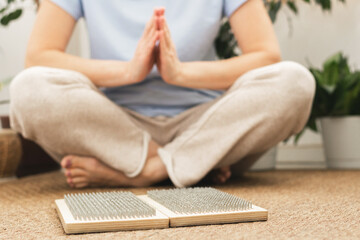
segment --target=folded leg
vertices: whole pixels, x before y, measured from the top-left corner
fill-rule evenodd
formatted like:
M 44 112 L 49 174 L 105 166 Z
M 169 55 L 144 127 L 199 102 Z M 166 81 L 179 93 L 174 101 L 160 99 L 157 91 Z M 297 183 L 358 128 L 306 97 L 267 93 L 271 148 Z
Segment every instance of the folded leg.
M 129 177 L 137 176 L 141 172 L 146 160 L 150 135 L 132 122 L 127 113 L 104 96 L 87 77 L 77 72 L 43 67 L 32 67 L 19 74 L 13 81 L 10 88 L 11 100 L 10 113 L 12 128 L 19 132 L 26 138 L 33 140 L 43 147 L 49 154 L 59 161 L 66 155 L 71 154 L 79 156 L 92 157 L 100 160 L 109 166 L 124 173 Z
M 251 71 L 241 76 L 225 94 L 211 105 L 194 124 L 190 126 L 170 143 L 159 149 L 158 153 L 166 166 L 169 176 L 175 185 L 179 187 L 191 185 L 199 181 L 213 168 L 223 166 L 228 166 L 248 156 L 253 156 L 259 155 L 279 142 L 300 131 L 305 124 L 309 115 L 314 94 L 315 86 L 313 77 L 307 69 L 297 63 L 289 62 L 283 62 Z M 247 159 L 254 159 L 253 157 Z

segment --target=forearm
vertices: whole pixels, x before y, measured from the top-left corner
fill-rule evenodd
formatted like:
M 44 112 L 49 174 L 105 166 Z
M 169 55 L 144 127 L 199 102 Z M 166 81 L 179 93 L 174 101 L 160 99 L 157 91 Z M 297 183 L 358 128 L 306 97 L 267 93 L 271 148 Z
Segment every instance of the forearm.
M 133 83 L 130 75 L 129 64 L 128 62 L 115 61 L 111 60 L 98 60 L 86 59 L 68 54 L 61 51 L 55 50 L 43 50 L 41 51 L 27 54 L 26 63 L 26 67 L 37 66 L 45 66 L 57 68 L 67 69 L 77 71 L 87 76 L 96 86 L 101 87 L 110 87 L 126 85 Z
M 188 62 L 184 62 L 179 73 L 179 77 L 169 84 L 185 87 L 196 88 L 213 89 L 218 90 L 227 89 L 242 75 L 250 70 L 275 63 L 280 61 L 280 53 L 272 53 L 263 51 L 261 52 L 256 52 L 244 54 L 240 56 L 229 59 L 216 61 Z

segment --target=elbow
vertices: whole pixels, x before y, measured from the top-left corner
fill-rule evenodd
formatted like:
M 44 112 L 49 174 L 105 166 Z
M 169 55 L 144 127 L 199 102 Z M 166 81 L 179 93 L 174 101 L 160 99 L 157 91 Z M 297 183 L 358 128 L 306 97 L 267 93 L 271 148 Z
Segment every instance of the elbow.
M 25 61 L 25 68 L 33 67 L 34 66 L 38 66 L 42 64 L 41 61 L 42 52 L 38 50 L 36 50 L 28 49 L 26 54 Z
M 29 68 L 36 65 L 37 64 L 35 64 L 27 57 L 26 56 L 25 63 L 25 68 Z
M 33 67 L 34 66 L 38 66 L 44 64 L 44 60 L 43 58 L 44 54 L 43 53 L 47 50 L 40 49 L 38 48 L 28 47 L 25 58 L 25 68 Z
M 269 64 L 274 64 L 280 62 L 282 60 L 280 51 L 267 51 L 266 54 L 267 62 L 268 60 Z
M 25 68 L 27 68 L 37 65 L 36 62 L 35 56 L 37 55 L 34 51 L 30 51 L 28 50 L 26 54 L 25 61 Z

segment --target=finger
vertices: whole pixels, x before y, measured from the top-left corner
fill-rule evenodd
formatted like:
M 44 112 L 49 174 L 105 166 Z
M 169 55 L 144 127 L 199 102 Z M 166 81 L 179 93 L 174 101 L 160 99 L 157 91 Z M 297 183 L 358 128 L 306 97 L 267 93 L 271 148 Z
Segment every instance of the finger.
M 155 26 L 156 21 L 156 17 L 155 13 L 154 13 L 146 24 L 145 27 L 143 35 L 144 37 L 149 34 L 150 30 L 151 31 L 154 27 L 156 31 L 156 24 Z
M 160 59 L 159 54 L 160 56 L 159 46 L 156 46 L 154 49 L 154 56 L 156 64 L 158 68 L 158 70 L 161 70 Z
M 165 34 L 166 44 L 169 46 L 167 47 L 175 48 L 171 37 L 170 30 L 168 26 L 167 22 L 165 18 L 163 18 L 163 29 Z
M 162 30 L 161 17 L 156 17 L 155 22 L 156 20 L 156 30 L 159 30 L 157 31 Z
M 159 32 L 154 30 L 147 37 L 143 39 L 144 49 L 142 50 L 145 55 L 152 53 L 155 47 L 157 39 L 158 41 L 159 39 Z
M 159 31 L 155 31 L 155 32 L 152 37 L 150 42 L 151 42 L 152 47 L 154 47 L 155 46 L 157 41 L 160 39 L 160 35 Z
M 166 21 L 165 17 L 161 17 L 159 18 L 160 23 L 160 27 L 164 34 L 164 38 L 167 48 L 171 48 L 175 49 L 175 45 L 173 43 L 170 32 L 169 28 Z
M 161 56 L 164 52 L 165 54 L 168 49 L 166 42 L 164 31 L 160 30 L 162 31 L 159 31 L 159 48 L 160 54 Z
M 150 45 L 151 44 L 149 48 L 150 49 L 151 59 L 152 64 L 154 64 L 156 57 L 156 43 L 159 39 L 159 32 L 157 31 L 154 35 L 150 41 Z
M 159 17 L 157 20 L 160 30 L 160 43 L 162 43 L 163 47 L 168 47 L 170 46 L 168 36 L 165 31 L 166 31 L 165 28 L 165 18 L 163 17 Z
M 154 10 L 154 14 L 157 16 L 163 16 L 165 12 L 165 8 L 163 7 L 156 7 Z
M 144 35 L 143 39 L 147 42 L 150 40 L 148 39 L 154 38 L 152 37 L 156 34 L 156 30 L 157 31 L 155 27 L 153 27 L 149 30 L 148 34 Z

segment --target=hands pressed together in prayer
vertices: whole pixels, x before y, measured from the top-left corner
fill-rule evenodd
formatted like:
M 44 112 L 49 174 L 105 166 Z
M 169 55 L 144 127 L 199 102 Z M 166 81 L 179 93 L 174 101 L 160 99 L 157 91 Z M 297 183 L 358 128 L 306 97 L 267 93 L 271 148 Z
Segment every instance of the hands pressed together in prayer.
M 33 33 L 30 40 L 26 60 L 26 66 L 45 66 L 72 70 L 83 73 L 98 87 L 116 87 L 138 83 L 144 80 L 155 64 L 156 65 L 164 81 L 173 85 L 190 88 L 221 90 L 226 90 L 243 74 L 250 70 L 280 61 L 280 50 L 269 18 L 261 0 L 248 2 L 234 12 L 229 18 L 230 25 L 242 51 L 242 55 L 224 60 L 205 60 L 201 59 L 198 52 L 194 52 L 193 61 L 181 62 L 178 57 L 176 51 L 164 13 L 165 8 L 156 8 L 147 24 L 141 37 L 132 60 L 126 61 L 115 59 L 87 59 L 73 56 L 64 52 L 77 20 L 49 1 L 44 1 L 39 11 Z M 61 19 L 61 21 L 53 21 L 53 19 Z M 192 35 L 183 37 L 191 37 Z
M 168 25 L 164 15 L 166 9 L 162 8 L 156 8 L 151 18 L 146 25 L 144 32 L 139 42 L 133 58 L 129 63 L 129 78 L 131 83 L 138 83 L 144 80 L 151 70 L 155 63 L 164 81 L 170 84 L 174 83 L 179 80 L 181 72 L 182 63 L 178 59 L 174 43 L 171 37 Z

